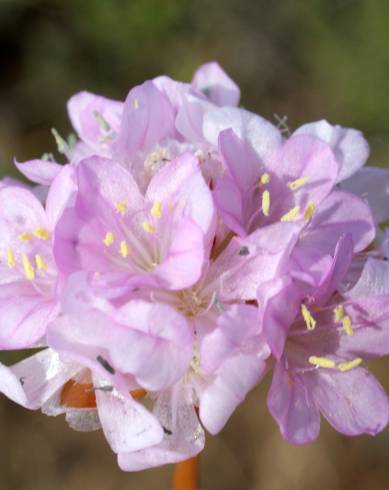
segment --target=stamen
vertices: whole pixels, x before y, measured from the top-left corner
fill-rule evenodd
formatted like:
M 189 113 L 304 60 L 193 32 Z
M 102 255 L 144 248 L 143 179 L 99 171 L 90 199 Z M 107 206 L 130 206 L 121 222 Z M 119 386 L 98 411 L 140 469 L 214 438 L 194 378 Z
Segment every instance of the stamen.
M 133 102 L 133 106 L 135 110 L 139 109 L 140 106 L 139 101 L 136 97 Z
M 281 217 L 281 221 L 284 222 L 294 221 L 298 214 L 300 210 L 300 208 L 299 206 L 295 206 L 295 207 Z
M 268 190 L 265 190 L 262 195 L 262 211 L 265 216 L 269 216 L 270 206 L 270 194 Z
M 354 333 L 352 326 L 352 323 L 350 317 L 347 315 L 343 317 L 342 322 L 343 328 L 348 336 L 352 336 Z
M 50 239 L 51 236 L 50 231 L 44 228 L 39 228 L 34 231 L 34 235 L 38 238 L 42 240 L 46 240 Z
M 47 269 L 47 264 L 42 257 L 38 254 L 35 256 L 35 260 L 36 264 L 38 270 L 41 271 L 45 272 Z
M 307 206 L 304 215 L 304 219 L 305 221 L 309 221 L 311 219 L 316 207 L 316 205 L 311 201 L 310 201 Z
M 351 361 L 345 362 L 340 363 L 337 367 L 341 372 L 345 372 L 350 370 L 354 368 L 359 366 L 362 362 L 363 361 L 362 358 L 357 358 Z
M 126 203 L 124 202 L 119 202 L 115 204 L 115 208 L 117 212 L 123 216 L 126 214 L 128 208 Z
M 16 265 L 16 260 L 14 252 L 12 248 L 10 246 L 7 251 L 7 264 L 10 269 L 14 268 Z
M 335 322 L 340 322 L 342 319 L 344 315 L 344 310 L 343 305 L 339 305 L 333 310 L 334 314 L 334 318 Z
M 156 228 L 152 225 L 151 224 L 148 220 L 145 220 L 142 225 L 144 230 L 148 233 L 154 233 L 156 232 Z
M 293 191 L 294 191 L 300 188 L 304 185 L 305 185 L 308 180 L 308 177 L 302 177 L 288 183 L 288 187 Z
M 25 254 L 23 254 L 22 257 L 22 262 L 24 270 L 25 275 L 28 280 L 34 280 L 35 278 L 35 271 L 29 260 L 28 256 Z
M 151 210 L 151 214 L 153 217 L 158 219 L 161 218 L 162 212 L 162 205 L 161 201 L 155 201 L 153 205 Z
M 126 241 L 124 240 L 123 239 L 120 243 L 120 254 L 123 258 L 127 258 L 128 257 L 130 253 L 130 249 Z
M 259 187 L 261 187 L 265 185 L 270 182 L 270 175 L 268 173 L 264 173 L 260 178 L 258 184 Z
M 26 232 L 25 232 L 18 235 L 19 240 L 24 241 L 22 242 L 27 242 L 31 240 L 32 239 L 32 235 L 30 233 Z
M 103 241 L 104 244 L 108 247 L 113 244 L 115 240 L 115 236 L 114 236 L 113 232 L 107 232 Z
M 305 304 L 302 304 L 301 307 L 301 312 L 307 328 L 309 330 L 314 330 L 314 329 L 316 325 L 316 320 L 315 320 Z
M 321 367 L 323 368 L 330 369 L 335 367 L 335 363 L 333 360 L 322 357 L 310 356 L 308 360 L 310 364 L 311 364 L 317 367 Z

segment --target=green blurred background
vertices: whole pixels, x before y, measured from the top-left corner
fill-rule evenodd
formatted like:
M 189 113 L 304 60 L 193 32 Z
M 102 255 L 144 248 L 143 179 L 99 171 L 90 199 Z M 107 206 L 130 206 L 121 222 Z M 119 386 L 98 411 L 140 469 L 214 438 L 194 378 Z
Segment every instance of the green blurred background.
M 50 130 L 54 125 L 63 135 L 70 131 L 64 104 L 71 94 L 85 89 L 123 100 L 131 86 L 163 73 L 188 81 L 197 65 L 217 59 L 242 89 L 242 104 L 274 121 L 274 114 L 288 115 L 288 124 L 292 129 L 305 122 L 326 118 L 331 122 L 359 128 L 365 133 L 372 147 L 371 164 L 384 166 L 389 164 L 389 2 L 385 0 L 196 0 L 0 0 L 0 177 L 14 173 L 12 159 L 24 160 L 39 156 L 55 147 Z M 389 429 L 376 438 L 363 437 L 346 439 L 324 425 L 319 441 L 307 447 L 294 447 L 282 442 L 275 424 L 267 413 L 265 403 L 268 380 L 250 394 L 220 436 L 208 438 L 202 461 L 202 490 L 288 490 L 389 489 Z M 62 418 L 49 419 L 38 413 L 26 412 L 1 397 L 0 402 L 0 490 L 80 490 L 169 489 L 172 468 L 168 467 L 135 474 L 124 474 L 118 469 L 114 457 L 100 433 L 82 434 L 70 431 Z M 383 360 L 371 366 L 389 392 L 389 361 Z

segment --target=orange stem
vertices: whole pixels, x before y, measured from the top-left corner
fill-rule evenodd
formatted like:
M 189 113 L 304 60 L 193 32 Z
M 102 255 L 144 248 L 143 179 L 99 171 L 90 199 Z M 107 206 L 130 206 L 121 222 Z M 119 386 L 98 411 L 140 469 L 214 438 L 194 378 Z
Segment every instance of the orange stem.
M 192 458 L 176 464 L 175 466 L 173 484 L 173 490 L 198 490 L 199 486 L 199 474 L 198 470 L 199 464 L 199 460 L 197 456 Z

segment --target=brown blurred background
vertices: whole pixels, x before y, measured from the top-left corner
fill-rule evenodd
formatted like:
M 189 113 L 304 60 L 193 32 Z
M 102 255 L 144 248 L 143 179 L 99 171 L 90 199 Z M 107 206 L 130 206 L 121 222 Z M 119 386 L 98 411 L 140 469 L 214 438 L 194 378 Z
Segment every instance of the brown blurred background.
M 56 127 L 63 135 L 70 131 L 64 104 L 71 94 L 84 89 L 123 99 L 131 86 L 162 73 L 188 81 L 196 66 L 208 60 L 218 60 L 242 88 L 244 106 L 274 120 L 274 114 L 287 115 L 291 129 L 305 122 L 326 118 L 331 122 L 362 129 L 372 146 L 371 164 L 389 166 L 389 1 L 382 0 L 200 0 L 0 0 L 0 176 L 14 174 L 11 161 L 34 158 L 55 148 L 49 128 Z M 344 438 L 324 424 L 320 440 L 309 446 L 296 448 L 283 442 L 265 406 L 268 380 L 251 393 L 219 437 L 209 437 L 202 458 L 202 490 L 303 490 L 313 488 L 317 490 L 379 490 L 389 488 L 389 429 L 377 437 Z M 131 474 L 121 473 L 101 433 L 81 434 L 69 430 L 62 418 L 54 419 L 23 410 L 0 397 L 0 490 L 7 490 L 169 490 L 172 467 Z M 381 360 L 371 367 L 389 392 L 389 360 Z M 11 356 L 0 354 L 0 359 L 8 363 Z

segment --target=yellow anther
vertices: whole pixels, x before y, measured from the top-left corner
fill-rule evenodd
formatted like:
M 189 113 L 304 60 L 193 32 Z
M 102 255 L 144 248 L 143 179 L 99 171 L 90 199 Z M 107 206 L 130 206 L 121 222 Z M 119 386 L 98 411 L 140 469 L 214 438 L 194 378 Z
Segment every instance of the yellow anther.
M 311 219 L 314 212 L 316 208 L 316 205 L 311 201 L 310 201 L 307 206 L 304 215 L 304 219 L 305 221 L 309 221 Z
M 152 225 L 151 224 L 148 220 L 145 220 L 142 225 L 144 230 L 148 233 L 154 233 L 156 232 L 156 228 Z
M 44 228 L 39 228 L 34 231 L 34 235 L 38 238 L 42 240 L 46 240 L 50 239 L 51 236 L 50 231 Z
M 315 320 L 305 304 L 302 304 L 301 307 L 301 312 L 307 328 L 308 330 L 312 330 L 315 328 L 316 324 L 316 320 Z
M 16 260 L 14 252 L 12 248 L 8 248 L 7 253 L 7 264 L 10 269 L 14 268 L 16 265 Z
M 295 206 L 295 207 L 281 217 L 281 221 L 284 222 L 294 221 L 298 214 L 300 210 L 300 208 L 299 206 Z
M 124 240 L 123 239 L 120 243 L 120 254 L 123 258 L 127 258 L 128 257 L 130 253 L 130 249 L 126 241 Z
M 107 232 L 103 241 L 104 244 L 108 247 L 114 243 L 115 239 L 115 237 L 113 233 L 111 232 Z
M 333 310 L 334 314 L 334 319 L 336 322 L 340 322 L 342 319 L 344 315 L 344 310 L 343 305 L 339 305 Z
M 268 190 L 265 190 L 262 194 L 262 211 L 265 216 L 269 216 L 270 206 L 270 194 Z
M 352 323 L 350 317 L 347 315 L 343 317 L 342 322 L 343 328 L 348 336 L 352 336 L 354 333 L 352 326 Z
M 35 260 L 37 268 L 39 271 L 43 271 L 43 272 L 47 270 L 47 264 L 42 257 L 38 254 L 35 256 Z
M 359 366 L 362 362 L 363 361 L 362 358 L 357 358 L 351 361 L 341 363 L 337 366 L 340 371 L 345 372 Z
M 140 106 L 139 101 L 136 97 L 133 102 L 133 106 L 135 110 L 139 109 Z
M 259 187 L 261 187 L 265 185 L 270 182 L 270 175 L 268 173 L 264 173 L 260 178 L 258 184 Z
M 161 201 L 155 201 L 152 207 L 151 211 L 151 215 L 155 218 L 161 218 L 162 212 L 162 205 Z
M 35 277 L 35 271 L 29 260 L 28 256 L 25 254 L 23 254 L 22 257 L 22 262 L 24 270 L 25 275 L 28 280 L 33 280 Z
M 123 217 L 126 213 L 128 208 L 126 203 L 124 202 L 118 202 L 115 204 L 115 208 L 117 212 L 117 213 L 121 214 Z
M 335 363 L 333 360 L 322 357 L 310 356 L 308 360 L 310 364 L 311 364 L 317 367 L 325 368 L 330 369 L 335 367 Z
M 31 240 L 32 239 L 32 235 L 30 233 L 26 232 L 25 232 L 18 235 L 19 240 L 24 241 L 22 242 L 27 242 Z
M 300 188 L 304 185 L 305 185 L 308 180 L 308 177 L 302 177 L 288 183 L 288 187 L 293 191 L 294 191 Z

